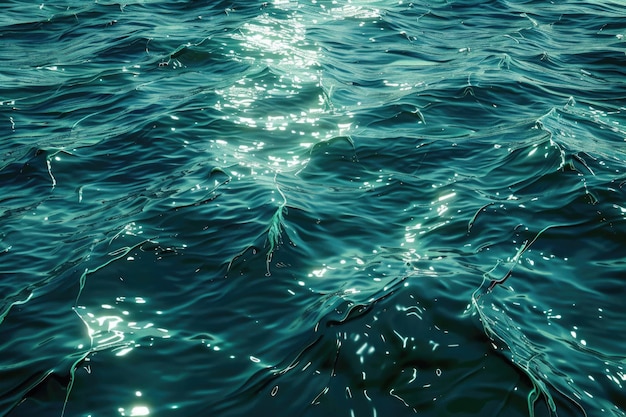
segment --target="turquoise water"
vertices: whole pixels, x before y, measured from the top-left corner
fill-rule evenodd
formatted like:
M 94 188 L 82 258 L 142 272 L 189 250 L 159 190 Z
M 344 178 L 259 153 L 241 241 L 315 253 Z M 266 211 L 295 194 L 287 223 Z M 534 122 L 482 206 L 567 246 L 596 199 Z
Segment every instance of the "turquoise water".
M 83 1 L 36 2 L 10 0 L 0 8 L 0 416 L 410 416 L 626 416 L 624 330 L 626 319 L 626 9 L 621 1 L 327 1 Z

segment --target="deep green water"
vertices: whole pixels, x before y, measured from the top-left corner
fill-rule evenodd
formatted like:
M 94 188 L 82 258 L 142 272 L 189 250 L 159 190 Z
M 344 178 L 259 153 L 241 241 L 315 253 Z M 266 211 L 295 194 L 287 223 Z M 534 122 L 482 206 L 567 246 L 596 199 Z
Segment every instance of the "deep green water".
M 626 416 L 626 349 L 626 5 L 620 1 L 285 1 L 37 1 L 7 0 L 0 5 L 0 416 L 355 416 Z

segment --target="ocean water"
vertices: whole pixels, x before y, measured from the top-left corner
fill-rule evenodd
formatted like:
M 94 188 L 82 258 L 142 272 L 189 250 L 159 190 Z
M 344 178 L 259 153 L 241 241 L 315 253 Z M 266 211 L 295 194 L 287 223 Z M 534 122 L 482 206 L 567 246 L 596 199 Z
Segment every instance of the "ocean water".
M 0 416 L 448 416 L 626 416 L 626 349 L 626 8 L 621 1 L 448 0 L 422 1 L 355 0 L 195 1 L 190 0 L 56 1 L 6 0 L 0 9 Z

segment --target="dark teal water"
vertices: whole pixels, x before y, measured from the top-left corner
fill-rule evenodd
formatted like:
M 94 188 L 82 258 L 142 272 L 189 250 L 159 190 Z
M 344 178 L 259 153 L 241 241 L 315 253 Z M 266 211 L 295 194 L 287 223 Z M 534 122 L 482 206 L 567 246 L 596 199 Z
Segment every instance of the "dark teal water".
M 78 1 L 38 2 L 9 0 L 0 9 L 0 416 L 448 416 L 626 416 L 626 307 L 626 8 L 621 1 L 288 1 Z

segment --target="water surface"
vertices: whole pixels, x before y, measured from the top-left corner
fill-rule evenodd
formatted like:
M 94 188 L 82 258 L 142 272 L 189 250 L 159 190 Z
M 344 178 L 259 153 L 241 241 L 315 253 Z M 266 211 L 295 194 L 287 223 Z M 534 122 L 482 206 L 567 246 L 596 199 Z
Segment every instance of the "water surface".
M 0 416 L 115 416 L 267 415 L 304 416 L 444 416 L 626 416 L 623 297 L 626 261 L 626 147 L 626 11 L 619 1 L 434 1 L 313 1 L 235 2 L 160 1 L 35 3 L 12 0 L 0 12 L 0 350 Z

